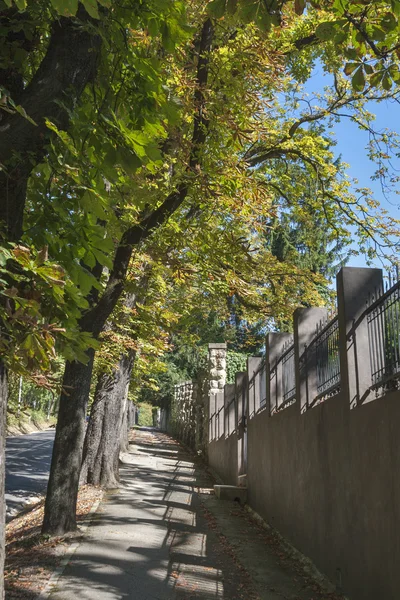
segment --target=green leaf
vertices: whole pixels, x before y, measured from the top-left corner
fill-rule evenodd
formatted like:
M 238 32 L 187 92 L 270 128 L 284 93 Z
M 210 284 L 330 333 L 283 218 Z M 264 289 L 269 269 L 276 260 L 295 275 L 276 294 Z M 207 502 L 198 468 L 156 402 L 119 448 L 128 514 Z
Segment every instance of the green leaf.
M 388 33 L 396 29 L 397 25 L 397 20 L 395 16 L 391 13 L 386 13 L 385 17 L 381 20 L 381 26 L 383 30 L 387 33 Z
M 17 105 L 16 107 L 15 105 L 15 110 L 22 116 L 32 124 L 36 126 L 37 126 L 37 123 L 27 114 L 25 110 L 21 105 Z
M 386 38 L 386 34 L 384 30 L 377 26 L 373 26 L 372 31 L 372 38 L 378 41 L 382 41 Z
M 227 10 L 227 12 L 232 15 L 236 13 L 238 4 L 238 0 L 227 0 L 227 6 L 226 4 Z
M 259 27 L 262 31 L 269 32 L 273 23 L 273 18 L 268 12 L 264 10 L 260 10 L 259 12 L 258 10 L 256 22 Z
M 390 73 L 385 73 L 385 74 L 382 80 L 382 86 L 384 90 L 388 91 L 391 89 L 392 85 L 392 80 L 389 74 Z
M 92 251 L 98 263 L 109 268 L 109 269 L 112 268 L 112 261 L 109 256 L 108 256 L 103 252 L 97 248 L 93 247 Z
M 400 16 L 400 2 L 399 4 L 398 0 L 391 0 L 392 9 L 395 15 L 396 15 Z
M 99 15 L 98 11 L 97 0 L 82 0 L 82 2 L 85 8 L 88 13 L 92 18 L 99 19 Z
M 399 66 L 395 63 L 391 65 L 390 66 L 388 70 L 391 77 L 396 81 L 398 80 L 400 73 Z
M 369 64 L 367 63 L 365 63 L 363 64 L 364 68 L 366 74 L 371 75 L 374 71 L 373 67 Z
M 332 39 L 335 33 L 335 22 L 325 22 L 318 25 L 315 31 L 315 35 L 320 39 L 324 41 L 327 41 Z
M 26 0 L 15 0 L 15 3 L 17 7 L 20 11 L 22 11 L 26 9 L 27 4 Z
M 346 0 L 334 0 L 333 7 L 333 8 L 337 14 L 342 14 L 347 10 L 348 6 L 348 1 Z
M 110 147 L 107 151 L 104 157 L 103 164 L 108 167 L 112 168 L 114 167 L 117 160 L 117 153 L 114 147 L 110 146 Z
M 5 4 L 9 7 L 11 7 L 12 3 L 12 0 L 4 0 Z
M 137 155 L 133 152 L 125 148 L 122 148 L 117 151 L 117 161 L 128 174 L 132 174 L 136 172 L 138 168 L 142 165 L 142 162 Z
M 94 255 L 91 251 L 88 251 L 81 260 L 91 269 L 95 267 L 96 263 L 96 259 Z
M 150 35 L 150 36 L 155 37 L 159 35 L 160 31 L 159 23 L 157 19 L 153 18 L 148 21 L 147 25 L 147 29 Z
M 239 11 L 240 17 L 245 23 L 249 23 L 256 20 L 258 15 L 259 7 L 260 9 L 258 2 L 254 2 L 249 1 L 249 2 L 241 4 Z
M 207 9 L 209 14 L 214 17 L 218 19 L 223 17 L 225 13 L 226 7 L 226 1 L 224 0 L 214 0 L 208 5 Z
M 346 64 L 344 69 L 344 73 L 348 76 L 356 70 L 360 65 L 360 63 L 356 63 L 352 62 L 354 63 L 348 63 Z
M 77 12 L 78 6 L 78 0 L 51 0 L 52 5 L 55 10 L 60 14 L 64 16 L 75 16 Z
M 355 72 L 353 76 L 351 81 L 353 89 L 357 91 L 363 91 L 365 86 L 365 77 L 364 70 L 362 66 L 360 66 Z
M 377 87 L 380 83 L 382 79 L 382 71 L 376 71 L 371 77 L 369 81 L 370 85 L 373 87 Z
M 349 47 L 345 49 L 344 53 L 347 58 L 351 60 L 356 60 L 358 57 L 356 49 L 352 47 Z

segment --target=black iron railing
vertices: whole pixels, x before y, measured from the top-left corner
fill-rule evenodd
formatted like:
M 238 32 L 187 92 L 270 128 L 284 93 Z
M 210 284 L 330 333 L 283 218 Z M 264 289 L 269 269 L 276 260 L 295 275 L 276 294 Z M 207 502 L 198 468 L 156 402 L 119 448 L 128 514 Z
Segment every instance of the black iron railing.
M 270 370 L 270 384 L 271 396 L 270 400 L 271 404 L 269 413 L 274 414 L 280 410 L 292 404 L 295 400 L 296 391 L 295 372 L 295 365 L 294 344 L 292 340 L 291 342 L 284 344 L 280 355 L 273 366 Z
M 302 362 L 307 370 L 307 382 L 308 380 L 308 373 L 314 369 L 316 370 L 316 395 L 312 398 L 307 398 L 307 406 L 309 407 L 324 400 L 329 397 L 337 394 L 340 390 L 341 377 L 340 368 L 339 339 L 339 326 L 337 315 L 327 322 L 321 322 L 317 325 L 315 336 L 311 342 L 305 349 Z
M 222 405 L 217 411 L 215 415 L 216 423 L 216 438 L 219 439 L 224 433 L 224 406 Z
M 260 365 L 259 372 L 259 392 L 260 404 L 260 408 L 265 408 L 267 401 L 267 396 L 266 373 L 266 360 L 264 357 Z
M 339 344 L 339 330 L 338 317 L 336 316 L 330 322 L 325 325 L 320 325 L 315 339 L 316 353 L 317 381 L 317 387 L 318 395 L 323 394 L 328 394 L 338 390 L 340 386 L 340 367 Z
M 249 404 L 254 412 L 256 412 L 266 407 L 267 399 L 266 370 L 266 359 L 264 356 L 259 365 L 252 375 L 250 379 L 248 384 L 249 396 Z M 258 390 L 258 406 L 256 406 L 256 387 Z M 252 411 L 250 411 L 251 416 L 252 415 Z
M 282 355 L 282 376 L 283 398 L 283 403 L 286 404 L 295 398 L 296 392 L 295 369 L 295 362 L 294 345 L 293 343 L 286 349 L 285 349 Z
M 371 369 L 372 389 L 384 386 L 389 386 L 390 382 L 394 384 L 400 376 L 400 282 L 398 282 L 383 294 L 383 290 L 378 291 L 371 297 L 366 311 L 369 343 L 369 352 Z
M 235 432 L 236 428 L 236 420 L 235 401 L 236 399 L 234 394 L 232 396 L 228 403 L 226 404 L 225 411 L 227 422 L 227 429 L 225 432 L 225 437 L 227 437 L 231 434 Z

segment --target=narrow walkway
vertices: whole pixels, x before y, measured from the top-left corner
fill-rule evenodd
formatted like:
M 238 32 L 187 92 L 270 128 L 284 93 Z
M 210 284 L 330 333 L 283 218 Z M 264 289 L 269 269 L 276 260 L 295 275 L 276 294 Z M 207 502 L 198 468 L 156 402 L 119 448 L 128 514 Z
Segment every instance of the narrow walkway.
M 211 492 L 212 483 L 207 473 L 185 450 L 168 436 L 154 431 L 136 431 L 131 453 L 121 469 L 121 490 L 104 502 L 95 517 L 83 541 L 69 563 L 50 598 L 54 600 L 117 600 L 121 599 L 148 600 L 212 600 L 221 598 L 232 600 L 325 600 L 334 596 L 317 590 L 316 584 L 304 577 L 300 566 L 288 561 L 281 549 L 267 531 L 253 522 L 244 509 L 233 503 L 218 501 Z

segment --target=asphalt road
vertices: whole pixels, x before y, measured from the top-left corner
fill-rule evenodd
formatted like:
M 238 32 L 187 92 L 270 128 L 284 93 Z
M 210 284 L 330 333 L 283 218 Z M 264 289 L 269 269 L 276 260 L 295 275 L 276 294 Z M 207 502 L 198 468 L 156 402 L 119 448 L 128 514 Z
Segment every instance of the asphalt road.
M 6 438 L 6 461 L 5 496 L 7 507 L 7 518 L 11 517 L 44 492 L 46 488 L 48 480 L 55 429 L 30 434 Z

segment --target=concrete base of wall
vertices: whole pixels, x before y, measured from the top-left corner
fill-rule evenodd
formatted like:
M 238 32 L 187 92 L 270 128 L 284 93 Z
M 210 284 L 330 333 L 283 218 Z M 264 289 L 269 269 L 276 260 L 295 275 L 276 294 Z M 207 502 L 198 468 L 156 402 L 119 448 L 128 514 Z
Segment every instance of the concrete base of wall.
M 218 485 L 214 485 L 214 490 L 217 497 L 222 500 L 238 501 L 243 505 L 247 500 L 247 488 L 237 486 L 225 485 Z
M 242 488 L 243 487 L 247 487 L 247 474 L 243 474 L 245 475 L 239 475 L 238 478 L 238 486 Z

